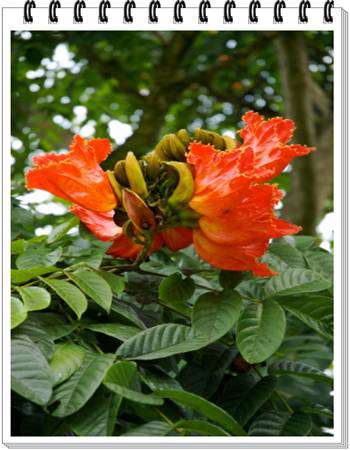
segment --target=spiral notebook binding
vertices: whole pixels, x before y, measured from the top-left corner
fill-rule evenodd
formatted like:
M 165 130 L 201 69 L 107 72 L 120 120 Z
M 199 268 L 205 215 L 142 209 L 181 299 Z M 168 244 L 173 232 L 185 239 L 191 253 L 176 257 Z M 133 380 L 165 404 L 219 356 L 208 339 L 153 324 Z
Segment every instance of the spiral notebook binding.
M 184 0 L 176 0 L 175 4 L 174 5 L 174 22 L 177 23 L 182 23 L 183 21 L 182 13 L 181 12 L 182 8 L 186 8 L 186 5 Z
M 307 9 L 311 8 L 311 5 L 309 0 L 302 0 L 299 5 L 299 23 L 308 23 L 308 17 L 306 14 Z
M 82 9 L 87 7 L 84 0 L 77 0 L 74 5 L 74 11 L 73 15 L 74 23 L 83 23 Z
M 252 0 L 249 5 L 248 15 L 249 19 L 249 23 L 258 23 L 257 9 L 260 8 L 261 8 L 261 4 L 259 0 Z
M 24 5 L 24 23 L 29 23 L 27 24 L 33 23 L 32 9 L 37 7 L 34 0 L 27 0 Z
M 199 7 L 199 22 L 202 23 L 208 23 L 207 9 L 212 7 L 209 0 L 201 0 Z
M 333 23 L 333 18 L 331 12 L 332 8 L 334 8 L 334 1 L 332 0 L 327 0 L 324 5 L 324 22 L 327 23 Z
M 29 24 L 33 24 L 33 17 L 32 10 L 36 8 L 35 0 L 25 0 L 23 8 L 23 15 L 24 23 Z M 58 18 L 57 11 L 61 6 L 60 0 L 53 0 L 49 2 L 48 11 L 48 15 L 49 23 L 58 24 Z M 233 18 L 232 11 L 236 6 L 235 0 L 226 0 L 223 9 L 223 22 L 229 24 L 233 23 Z M 286 9 L 286 4 L 285 0 L 278 0 L 274 3 L 273 12 L 273 22 L 278 24 L 283 22 L 282 9 Z M 110 0 L 103 0 L 99 3 L 98 12 L 98 19 L 99 23 L 108 23 L 107 9 L 111 9 L 111 4 Z M 298 12 L 298 19 L 299 23 L 308 23 L 308 19 L 307 10 L 311 8 L 310 0 L 303 0 L 299 3 Z M 248 19 L 249 23 L 258 23 L 258 18 L 257 11 L 261 6 L 260 0 L 251 0 L 248 9 Z M 135 0 L 126 0 L 123 9 L 123 19 L 125 23 L 133 23 L 132 9 L 136 8 Z M 83 18 L 82 11 L 86 6 L 85 0 L 76 0 L 73 9 L 74 9 L 73 16 L 74 23 L 83 23 Z M 185 0 L 176 0 L 173 9 L 173 15 L 174 23 L 183 23 L 182 9 L 186 7 Z M 207 9 L 211 7 L 210 0 L 201 0 L 198 9 L 198 13 L 199 23 L 208 23 Z M 334 0 L 326 0 L 323 7 L 323 17 L 324 23 L 333 23 L 332 9 L 334 8 Z M 148 12 L 150 23 L 158 23 L 157 9 L 161 8 L 160 0 L 152 0 L 149 5 Z
M 233 23 L 232 9 L 236 8 L 236 4 L 235 4 L 234 0 L 226 0 L 224 7 L 224 13 L 223 15 L 224 19 L 224 23 Z
M 159 0 L 152 0 L 149 6 L 149 22 L 152 23 L 158 23 L 157 9 L 161 7 Z
M 54 24 L 58 23 L 57 9 L 60 8 L 61 8 L 61 4 L 59 0 L 52 0 L 49 5 L 49 23 L 53 23 Z
M 284 0 L 277 0 L 274 5 L 274 23 L 283 23 L 283 17 L 281 12 L 282 8 L 286 8 L 286 5 Z

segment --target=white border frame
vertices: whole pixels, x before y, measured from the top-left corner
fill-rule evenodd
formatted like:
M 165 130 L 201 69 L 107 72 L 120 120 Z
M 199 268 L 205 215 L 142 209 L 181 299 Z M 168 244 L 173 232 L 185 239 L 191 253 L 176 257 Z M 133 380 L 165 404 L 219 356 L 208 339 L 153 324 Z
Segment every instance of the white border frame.
M 2 158 L 2 198 L 3 292 L 3 443 L 10 448 L 103 448 L 198 448 L 202 449 L 227 448 L 246 449 L 261 448 L 348 448 L 347 418 L 348 414 L 348 310 L 347 306 L 348 288 L 347 280 L 348 256 L 348 167 L 347 144 L 348 108 L 347 73 L 348 69 L 347 36 L 348 16 L 342 8 L 335 8 L 333 12 L 334 20 L 333 24 L 325 24 L 322 19 L 323 9 L 319 7 L 308 10 L 309 24 L 298 24 L 298 9 L 293 7 L 283 11 L 285 20 L 283 24 L 273 24 L 272 7 L 258 9 L 259 20 L 258 24 L 248 24 L 247 8 L 236 8 L 235 24 L 224 24 L 222 18 L 222 9 L 223 3 L 208 10 L 209 24 L 193 23 L 194 9 L 198 10 L 198 2 L 187 0 L 187 7 L 183 12 L 184 20 L 183 24 L 174 24 L 172 17 L 172 6 L 163 6 L 158 12 L 160 24 L 147 24 L 148 0 L 138 0 L 143 5 L 133 10 L 134 24 L 124 24 L 122 20 L 122 6 L 106 11 L 110 18 L 109 24 L 99 24 L 97 19 L 98 15 L 96 6 L 84 9 L 84 23 L 77 25 L 72 22 L 72 1 L 61 1 L 63 8 L 59 11 L 59 24 L 48 24 L 47 13 L 47 2 L 36 0 L 37 8 L 33 11 L 34 23 L 30 25 L 23 24 L 23 7 L 2 7 L 2 137 L 3 149 Z M 10 288 L 10 184 L 11 180 L 10 169 L 11 125 L 10 121 L 11 95 L 10 85 L 11 51 L 10 32 L 17 30 L 52 30 L 56 29 L 79 30 L 149 30 L 153 29 L 196 30 L 214 29 L 219 30 L 264 30 L 268 29 L 289 30 L 329 30 L 334 32 L 334 196 L 335 218 L 335 312 L 334 361 L 335 372 L 334 407 L 335 437 L 149 437 L 11 437 L 10 432 L 10 332 L 9 328 L 10 318 L 9 298 Z

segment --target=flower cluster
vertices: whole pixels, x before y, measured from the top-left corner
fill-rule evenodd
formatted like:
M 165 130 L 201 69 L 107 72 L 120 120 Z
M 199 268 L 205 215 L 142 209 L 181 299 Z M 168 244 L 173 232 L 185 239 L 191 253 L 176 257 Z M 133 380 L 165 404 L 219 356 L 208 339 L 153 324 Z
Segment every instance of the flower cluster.
M 258 276 L 267 276 L 275 274 L 259 258 L 267 251 L 269 239 L 297 233 L 301 227 L 283 221 L 275 215 L 274 208 L 283 195 L 276 185 L 266 183 L 281 173 L 294 157 L 307 154 L 314 149 L 299 145 L 288 145 L 294 130 L 294 122 L 277 117 L 266 121 L 258 113 L 250 112 L 243 117 L 246 125 L 240 132 L 241 144 L 224 136 L 198 129 L 192 138 L 185 130 L 164 137 L 152 152 L 138 160 L 132 152 L 128 153 L 125 160 L 117 162 L 113 171 L 104 172 L 99 164 L 112 152 L 108 139 L 94 139 L 87 141 L 79 136 L 75 137 L 68 153 L 40 155 L 34 158 L 35 167 L 26 174 L 28 189 L 42 189 L 73 203 L 70 209 L 98 239 L 113 242 L 107 253 L 113 256 L 140 261 L 163 246 L 175 251 L 193 244 L 199 256 L 213 266 L 228 270 L 251 270 Z

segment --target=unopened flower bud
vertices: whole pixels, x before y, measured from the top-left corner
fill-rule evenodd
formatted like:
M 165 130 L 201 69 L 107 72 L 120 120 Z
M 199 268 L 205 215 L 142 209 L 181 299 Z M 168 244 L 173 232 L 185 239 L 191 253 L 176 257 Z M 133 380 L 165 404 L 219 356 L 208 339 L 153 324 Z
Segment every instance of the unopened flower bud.
M 125 161 L 125 169 L 128 181 L 132 190 L 142 197 L 147 196 L 148 192 L 147 185 L 145 181 L 141 167 L 139 162 L 135 156 L 133 152 L 128 152 Z
M 146 163 L 146 171 L 148 176 L 152 179 L 153 179 L 159 174 L 160 170 L 160 162 L 159 158 L 156 153 L 153 151 L 144 156 L 144 160 Z
M 114 173 L 111 171 L 107 171 L 107 174 L 109 181 L 118 200 L 118 202 L 121 202 L 122 196 L 122 188 L 121 186 L 116 179 Z
M 158 156 L 160 160 L 165 161 L 175 160 L 180 161 L 185 161 L 186 159 L 185 155 L 187 146 L 174 134 L 165 135 L 157 145 L 154 151 Z
M 201 142 L 205 144 L 209 144 L 213 145 L 216 149 L 221 150 L 225 150 L 226 148 L 226 144 L 224 138 L 217 133 L 197 128 L 195 131 L 194 135 L 196 140 Z
M 232 137 L 228 136 L 223 136 L 223 138 L 225 142 L 226 146 L 226 150 L 231 150 L 235 148 L 236 146 L 236 142 Z
M 156 226 L 154 215 L 152 211 L 146 204 L 141 197 L 134 192 L 129 189 L 123 189 L 122 196 L 123 206 L 136 230 L 140 232 L 145 231 L 150 229 L 154 230 Z
M 116 179 L 123 187 L 127 187 L 129 186 L 129 182 L 126 174 L 125 165 L 125 161 L 123 160 L 121 160 L 117 162 L 114 167 L 114 174 L 116 178 Z
M 178 176 L 178 182 L 176 187 L 172 193 L 168 200 L 169 205 L 173 206 L 184 205 L 188 203 L 192 197 L 193 193 L 194 185 L 193 179 L 191 171 L 186 163 L 180 162 L 171 161 L 164 164 L 173 168 L 177 172 Z
M 187 147 L 191 140 L 191 138 L 189 134 L 186 129 L 182 129 L 177 132 L 177 136 L 183 144 Z

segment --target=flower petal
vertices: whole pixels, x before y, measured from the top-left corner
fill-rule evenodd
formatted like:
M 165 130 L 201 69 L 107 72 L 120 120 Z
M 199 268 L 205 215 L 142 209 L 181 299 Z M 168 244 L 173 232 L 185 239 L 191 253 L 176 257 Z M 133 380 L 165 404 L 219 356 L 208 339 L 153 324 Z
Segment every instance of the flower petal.
M 93 211 L 102 212 L 112 211 L 116 206 L 117 202 L 116 197 L 108 179 L 107 175 L 98 164 L 94 149 L 88 145 L 87 141 L 79 136 L 75 136 L 67 154 L 53 154 L 41 155 L 33 159 L 37 166 L 27 172 L 26 177 L 27 188 L 32 189 L 41 189 Z
M 253 271 L 256 276 L 271 276 L 277 274 L 268 268 L 268 264 L 259 262 L 257 259 L 264 254 L 268 247 L 268 240 L 262 241 L 253 241 L 248 244 L 239 246 L 225 244 L 221 244 L 211 241 L 200 229 L 196 229 L 193 233 L 194 244 L 196 251 L 201 258 L 213 266 L 226 270 L 241 271 Z
M 100 213 L 89 210 L 77 205 L 74 205 L 69 208 L 72 213 L 78 217 L 91 232 L 95 236 L 102 241 L 113 241 L 117 235 L 120 228 L 113 222 L 114 211 Z
M 256 181 L 267 181 L 273 179 L 282 172 L 285 168 L 295 157 L 306 155 L 315 149 L 314 148 L 298 145 L 286 145 L 292 137 L 295 128 L 294 121 L 278 117 L 265 121 L 263 117 L 257 113 L 250 111 L 243 116 L 246 125 L 239 133 L 243 140 L 243 144 L 237 148 L 238 150 L 248 148 L 252 149 L 254 156 L 254 168 L 246 174 Z
M 142 250 L 143 246 L 139 244 L 137 244 L 130 238 L 125 235 L 121 227 L 112 245 L 106 253 L 116 258 L 136 259 L 139 254 Z M 164 243 L 162 238 L 160 234 L 155 235 L 151 246 L 147 256 L 154 252 L 158 250 L 162 247 Z
M 175 251 L 185 248 L 192 244 L 193 238 L 192 234 L 192 229 L 183 227 L 174 227 L 163 231 L 161 234 L 165 244 L 170 250 Z

